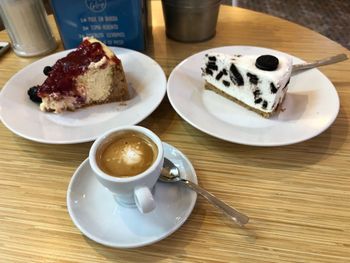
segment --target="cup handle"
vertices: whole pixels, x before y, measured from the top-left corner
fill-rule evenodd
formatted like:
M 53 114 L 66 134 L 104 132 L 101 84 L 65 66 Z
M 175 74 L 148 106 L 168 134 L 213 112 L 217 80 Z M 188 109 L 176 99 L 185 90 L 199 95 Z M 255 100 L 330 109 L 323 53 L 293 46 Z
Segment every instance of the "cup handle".
M 137 207 L 141 213 L 147 213 L 152 211 L 155 207 L 155 202 L 152 195 L 151 190 L 147 187 L 143 186 L 145 187 L 139 187 L 134 190 L 134 196 L 135 202 Z

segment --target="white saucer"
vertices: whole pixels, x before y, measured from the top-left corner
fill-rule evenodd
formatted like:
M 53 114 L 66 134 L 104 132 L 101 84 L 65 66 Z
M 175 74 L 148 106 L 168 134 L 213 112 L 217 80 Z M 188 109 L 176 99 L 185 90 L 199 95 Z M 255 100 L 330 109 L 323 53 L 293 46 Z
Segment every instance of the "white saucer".
M 107 246 L 119 248 L 133 248 L 148 245 L 163 239 L 171 234 L 179 228 L 187 219 L 191 213 L 195 204 L 197 196 L 195 192 L 177 184 L 163 183 L 157 183 L 154 189 L 154 194 L 156 202 L 156 209 L 147 214 L 142 214 L 135 208 L 122 207 L 114 201 L 111 193 L 98 182 L 90 167 L 88 159 L 86 159 L 79 167 L 74 174 L 70 182 L 67 193 L 67 203 L 68 211 L 74 223 L 81 232 L 94 241 Z M 179 169 L 182 177 L 197 183 L 197 179 L 195 171 L 189 160 L 180 151 L 168 144 L 164 143 L 165 156 L 173 162 Z
M 183 119 L 198 129 L 212 136 L 231 142 L 256 146 L 277 146 L 293 144 L 313 138 L 327 129 L 335 120 L 339 111 L 339 99 L 336 89 L 329 79 L 317 69 L 314 69 L 292 76 L 286 98 L 282 106 L 285 110 L 273 117 L 266 119 L 251 111 L 211 91 L 204 89 L 204 80 L 201 75 L 201 68 L 204 64 L 204 55 L 209 52 L 220 52 L 228 54 L 271 54 L 288 56 L 292 58 L 294 63 L 303 63 L 301 59 L 276 50 L 249 46 L 228 46 L 207 50 L 193 55 L 181 62 L 172 72 L 169 77 L 167 87 L 167 93 L 172 106 Z

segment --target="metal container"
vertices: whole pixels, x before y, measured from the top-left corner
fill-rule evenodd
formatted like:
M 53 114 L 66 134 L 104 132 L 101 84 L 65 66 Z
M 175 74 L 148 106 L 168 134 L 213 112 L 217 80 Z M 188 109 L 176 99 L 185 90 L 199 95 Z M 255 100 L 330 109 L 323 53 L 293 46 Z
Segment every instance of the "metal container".
M 215 36 L 217 21 L 221 0 L 162 0 L 163 11 L 167 36 L 172 39 L 183 42 L 198 42 L 207 40 Z
M 0 0 L 0 15 L 4 23 L 6 30 L 9 35 L 14 52 L 18 55 L 27 57 L 32 56 L 42 55 L 50 52 L 56 48 L 57 44 L 52 33 L 47 20 L 47 15 L 45 9 L 41 0 Z

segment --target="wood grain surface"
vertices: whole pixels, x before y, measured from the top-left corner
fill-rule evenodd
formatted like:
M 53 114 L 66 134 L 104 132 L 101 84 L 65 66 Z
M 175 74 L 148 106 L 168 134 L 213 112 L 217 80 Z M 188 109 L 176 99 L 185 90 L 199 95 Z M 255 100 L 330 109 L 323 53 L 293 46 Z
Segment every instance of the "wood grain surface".
M 196 170 L 200 185 L 228 203 L 250 216 L 251 220 L 245 229 L 240 229 L 229 222 L 215 209 L 199 196 L 196 205 L 190 217 L 180 229 L 167 238 L 152 245 L 135 249 L 117 249 L 105 247 L 85 237 L 73 224 L 67 211 L 66 194 L 69 181 L 76 168 L 87 156 L 91 143 L 71 145 L 50 145 L 33 142 L 17 136 L 7 129 L 4 125 L 0 125 L 0 262 L 350 262 L 350 142 L 349 131 L 350 101 L 350 61 L 319 69 L 334 83 L 339 94 L 341 105 L 339 115 L 331 127 L 313 139 L 293 145 L 281 147 L 254 147 L 225 142 L 198 131 L 178 116 L 166 98 L 156 110 L 140 124 L 151 129 L 165 141 L 180 149 L 192 162 Z M 173 68 L 181 61 L 192 54 L 209 48 L 230 45 L 251 45 L 277 49 L 306 60 L 312 60 L 339 53 L 346 53 L 349 57 L 350 52 L 338 44 L 308 29 L 281 19 L 255 12 L 233 7 L 221 6 L 216 36 L 209 41 L 193 44 L 180 43 L 166 38 L 160 1 L 152 1 L 152 17 L 153 27 L 147 54 L 156 60 L 163 68 L 168 76 Z M 0 58 L 0 88 L 4 85 L 15 73 L 39 58 L 19 58 L 11 51 Z M 50 21 L 58 40 L 60 38 L 51 16 Z M 9 38 L 3 30 L 0 34 L 1 41 Z M 61 42 L 57 51 L 62 49 Z

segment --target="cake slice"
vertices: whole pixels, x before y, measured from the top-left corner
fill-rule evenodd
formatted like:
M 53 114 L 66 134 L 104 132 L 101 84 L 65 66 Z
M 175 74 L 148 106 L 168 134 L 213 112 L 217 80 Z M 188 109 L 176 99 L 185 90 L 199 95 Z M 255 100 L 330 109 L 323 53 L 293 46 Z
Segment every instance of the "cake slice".
M 205 88 L 213 91 L 267 118 L 280 110 L 280 106 L 286 94 L 291 74 L 292 66 L 292 59 L 283 56 L 261 55 L 263 56 L 245 55 L 230 55 L 219 53 L 210 53 L 205 55 L 205 66 L 202 70 L 202 75 L 205 81 Z
M 38 102 L 41 98 L 40 109 L 43 111 L 50 111 L 58 113 L 68 110 L 73 111 L 79 108 L 93 105 L 125 100 L 128 98 L 128 88 L 121 61 L 116 56 L 108 47 L 98 40 L 94 38 L 85 38 L 77 49 L 69 53 L 67 56 L 60 59 L 51 67 L 45 67 L 44 72 L 47 76 L 43 84 L 35 87 L 35 90 L 27 91 L 33 101 L 36 94 Z

